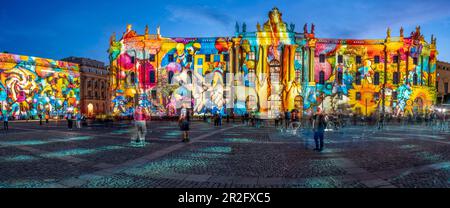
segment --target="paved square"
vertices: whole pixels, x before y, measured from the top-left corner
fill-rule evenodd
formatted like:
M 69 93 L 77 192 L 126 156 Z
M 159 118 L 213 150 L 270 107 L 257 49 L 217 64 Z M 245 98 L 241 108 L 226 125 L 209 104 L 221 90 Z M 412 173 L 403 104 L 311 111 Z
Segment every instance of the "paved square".
M 191 142 L 187 144 L 180 142 L 181 135 L 177 123 L 156 121 L 148 122 L 147 146 L 138 148 L 130 143 L 133 132 L 132 124 L 128 122 L 115 123 L 113 128 L 96 125 L 80 130 L 67 130 L 64 122 L 52 122 L 47 126 L 39 126 L 37 122 L 11 122 L 9 133 L 0 132 L 0 187 L 36 188 L 41 187 L 112 187 L 186 188 L 207 187 L 215 188 L 238 187 L 290 187 L 295 188 L 350 187 L 450 187 L 450 132 L 439 132 L 423 125 L 401 126 L 389 126 L 381 131 L 365 126 L 351 126 L 335 131 L 326 132 L 325 150 L 320 153 L 313 151 L 312 131 L 304 128 L 296 135 L 271 127 L 259 128 L 244 126 L 239 123 L 226 123 L 221 128 L 199 121 L 192 122 Z

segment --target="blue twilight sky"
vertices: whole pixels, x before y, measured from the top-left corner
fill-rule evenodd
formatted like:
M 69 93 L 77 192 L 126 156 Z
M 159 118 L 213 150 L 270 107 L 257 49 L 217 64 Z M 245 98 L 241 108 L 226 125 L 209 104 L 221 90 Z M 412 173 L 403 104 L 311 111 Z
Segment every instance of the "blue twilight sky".
M 400 26 L 404 26 L 406 35 L 413 31 L 416 25 L 420 25 L 427 41 L 429 41 L 432 33 L 437 36 L 438 49 L 440 53 L 438 58 L 445 61 L 450 61 L 450 0 L 432 0 L 428 1 L 418 0 L 302 0 L 256 0 L 252 1 L 236 0 L 162 0 L 158 1 L 146 0 L 106 0 L 102 1 L 96 0 L 59 1 L 41 0 L 23 0 L 19 1 L 1 1 L 0 6 L 0 51 L 48 58 L 59 59 L 69 56 L 78 56 L 87 57 L 107 62 L 107 51 L 110 35 L 114 32 L 122 35 L 127 23 L 133 24 L 133 29 L 142 34 L 147 23 L 151 33 L 156 33 L 156 27 L 160 24 L 162 35 L 168 37 L 188 37 L 233 36 L 236 21 L 247 23 L 247 31 L 255 31 L 258 20 L 262 25 L 267 19 L 267 13 L 272 7 L 276 6 L 282 11 L 284 22 L 296 24 L 296 31 L 301 32 L 304 24 L 313 22 L 316 26 L 316 36 L 324 38 L 352 38 L 359 39 L 384 38 L 389 25 L 392 29 L 392 36 L 398 36 Z

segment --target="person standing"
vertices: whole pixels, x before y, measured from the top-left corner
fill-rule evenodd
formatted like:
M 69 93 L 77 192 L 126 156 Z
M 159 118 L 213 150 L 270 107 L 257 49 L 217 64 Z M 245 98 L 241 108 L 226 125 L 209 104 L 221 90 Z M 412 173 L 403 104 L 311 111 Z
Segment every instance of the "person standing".
M 3 114 L 4 128 L 5 132 L 8 132 L 9 128 L 8 123 L 8 118 L 9 120 L 8 115 L 8 113 L 7 112 Z
M 76 116 L 76 124 L 78 129 L 81 129 L 81 123 L 82 117 L 80 112 L 78 112 Z
M 46 113 L 45 115 L 46 125 L 48 125 L 49 121 L 49 113 Z
M 145 138 L 147 130 L 146 125 L 146 116 L 144 112 L 143 111 L 142 107 L 137 107 L 134 115 L 135 125 L 137 129 L 137 135 L 136 142 L 138 143 L 142 142 L 143 143 L 145 142 Z
M 323 114 L 319 113 L 320 114 L 316 114 L 314 119 L 313 122 L 313 127 L 315 144 L 316 148 L 313 150 L 321 152 L 323 150 L 324 142 L 324 134 L 326 126 L 326 123 L 325 118 Z
M 39 125 L 42 126 L 42 121 L 43 117 L 41 112 L 38 116 L 39 118 Z
M 189 135 L 188 133 L 190 129 L 189 126 L 189 114 L 188 114 L 186 109 L 183 105 L 183 107 L 180 114 L 179 121 L 180 130 L 183 131 L 183 137 L 182 142 L 189 142 Z
M 72 113 L 69 112 L 67 115 L 67 119 L 68 127 L 69 130 L 72 130 L 73 125 L 72 120 Z

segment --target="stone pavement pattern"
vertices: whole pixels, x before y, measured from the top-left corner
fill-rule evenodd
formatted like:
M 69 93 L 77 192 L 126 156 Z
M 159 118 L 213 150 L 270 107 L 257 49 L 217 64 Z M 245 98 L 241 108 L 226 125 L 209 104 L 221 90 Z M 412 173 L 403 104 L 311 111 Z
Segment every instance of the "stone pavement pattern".
M 143 147 L 130 146 L 130 139 L 133 134 L 132 125 L 127 122 L 116 123 L 112 129 L 97 125 L 79 130 L 68 131 L 63 122 L 40 126 L 35 122 L 25 122 L 11 123 L 11 130 L 7 135 L 0 130 L 0 187 L 36 188 L 43 187 L 78 187 L 82 188 L 113 187 L 183 188 L 268 187 L 313 188 L 350 187 L 450 187 L 450 133 L 434 131 L 424 126 L 390 126 L 382 131 L 363 126 L 351 126 L 335 131 L 326 132 L 326 149 L 320 153 L 312 151 L 313 146 L 312 133 L 307 129 L 301 130 L 297 136 L 272 127 L 260 128 L 242 126 L 238 123 L 225 125 L 219 128 L 203 122 L 193 122 L 191 134 L 192 141 L 188 144 L 180 142 L 181 133 L 175 122 L 148 122 L 147 146 Z

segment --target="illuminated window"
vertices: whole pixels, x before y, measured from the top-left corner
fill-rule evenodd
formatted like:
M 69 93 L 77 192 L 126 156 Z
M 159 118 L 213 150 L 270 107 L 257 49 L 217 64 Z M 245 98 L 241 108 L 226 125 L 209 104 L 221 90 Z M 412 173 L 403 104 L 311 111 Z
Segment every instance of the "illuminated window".
M 220 62 L 221 60 L 221 59 L 220 55 L 214 55 L 214 62 Z
M 203 58 L 198 58 L 197 61 L 197 65 L 198 65 L 202 66 L 203 64 Z
M 301 79 L 301 70 L 296 70 L 295 73 L 295 79 L 298 81 L 302 80 Z
M 375 64 L 381 63 L 380 62 L 380 55 L 379 57 L 378 55 L 374 57 L 374 60 Z
M 361 56 L 356 56 L 356 64 L 361 64 L 362 63 L 362 59 Z
M 250 51 L 249 54 L 249 60 L 255 60 L 255 52 L 254 51 Z
M 341 64 L 343 63 L 343 55 L 338 55 L 338 63 Z
M 319 62 L 321 63 L 325 63 L 325 54 L 320 54 L 319 57 Z
M 270 76 L 271 82 L 276 82 L 276 83 L 280 81 L 280 62 L 276 60 L 272 60 L 270 63 Z
M 380 80 L 380 76 L 379 72 L 375 72 L 374 77 L 374 85 L 379 85 L 380 83 L 379 84 Z
M 187 57 L 187 61 L 190 62 L 192 62 L 192 55 L 189 54 Z
M 249 69 L 248 78 L 248 79 L 250 83 L 254 83 L 256 78 L 255 75 L 255 70 L 253 69 Z
M 156 81 L 155 72 L 153 69 L 152 72 L 151 70 L 149 74 L 150 76 L 150 83 L 155 83 Z
M 325 72 L 324 71 L 320 71 L 319 74 L 319 84 L 324 85 L 325 83 Z
M 210 62 L 211 60 L 211 55 L 209 54 L 205 54 L 205 62 Z
M 155 56 L 156 58 L 155 54 L 150 54 L 149 59 L 149 61 L 154 62 L 155 60 Z
M 301 59 L 301 53 L 300 52 L 296 52 L 295 55 L 295 60 L 300 61 Z

